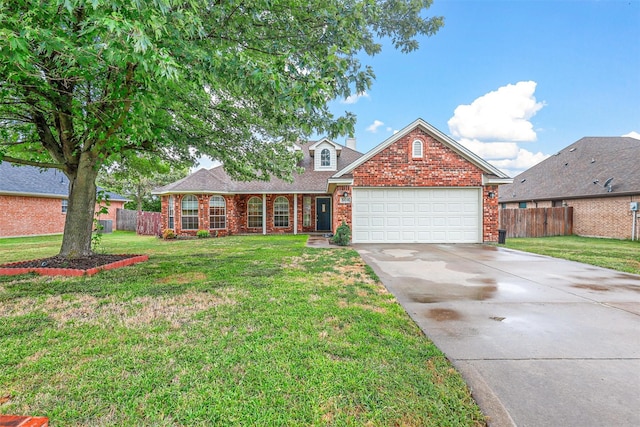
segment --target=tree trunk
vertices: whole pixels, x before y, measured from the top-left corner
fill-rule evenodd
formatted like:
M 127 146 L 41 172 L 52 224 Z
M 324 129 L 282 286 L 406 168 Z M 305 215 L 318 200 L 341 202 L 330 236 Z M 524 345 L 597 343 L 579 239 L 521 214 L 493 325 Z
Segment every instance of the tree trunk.
M 91 255 L 92 233 L 94 225 L 94 216 L 96 200 L 96 180 L 98 173 L 95 163 L 90 154 L 83 153 L 80 157 L 78 168 L 75 174 L 69 173 L 67 175 L 70 181 L 69 188 L 69 199 L 62 244 L 59 255 L 66 258 L 77 258 Z

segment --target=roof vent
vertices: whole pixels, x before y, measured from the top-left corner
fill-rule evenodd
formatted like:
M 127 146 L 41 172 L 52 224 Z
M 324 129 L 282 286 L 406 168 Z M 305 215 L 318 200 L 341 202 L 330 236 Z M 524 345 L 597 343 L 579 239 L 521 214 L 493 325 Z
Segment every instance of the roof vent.
M 574 152 L 576 149 L 576 147 L 574 147 L 569 150 L 570 152 Z
M 593 184 L 595 184 L 599 183 L 599 179 L 595 179 L 593 182 Z
M 591 162 L 592 164 L 596 162 L 595 158 L 592 158 Z
M 519 182 L 524 183 L 526 180 L 526 178 L 524 178 Z

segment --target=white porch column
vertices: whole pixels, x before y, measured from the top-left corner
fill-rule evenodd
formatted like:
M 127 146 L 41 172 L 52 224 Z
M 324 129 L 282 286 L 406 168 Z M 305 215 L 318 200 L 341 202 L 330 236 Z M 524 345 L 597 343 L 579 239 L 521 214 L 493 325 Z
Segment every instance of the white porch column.
M 266 219 L 267 211 L 266 194 L 263 194 L 263 199 L 262 197 L 263 205 L 263 216 L 262 220 L 263 224 L 263 235 L 265 235 L 267 234 L 267 230 Z
M 294 235 L 297 235 L 298 221 L 298 204 L 297 193 L 295 193 L 293 194 L 294 198 L 294 222 L 293 220 L 294 226 Z

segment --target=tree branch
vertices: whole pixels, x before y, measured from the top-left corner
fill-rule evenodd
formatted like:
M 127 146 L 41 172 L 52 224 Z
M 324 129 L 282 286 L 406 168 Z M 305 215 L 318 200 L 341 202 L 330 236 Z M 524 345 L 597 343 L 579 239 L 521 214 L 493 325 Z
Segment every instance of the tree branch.
M 21 159 L 16 158 L 8 156 L 3 156 L 1 161 L 4 161 L 16 164 L 32 166 L 43 168 L 53 168 L 58 169 L 64 171 L 65 169 L 64 165 L 56 163 L 40 162 Z

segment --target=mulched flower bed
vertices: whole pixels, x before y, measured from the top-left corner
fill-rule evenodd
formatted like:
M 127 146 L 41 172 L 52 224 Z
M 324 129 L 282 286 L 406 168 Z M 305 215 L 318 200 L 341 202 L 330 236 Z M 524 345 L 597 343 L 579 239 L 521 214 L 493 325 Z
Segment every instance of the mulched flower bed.
M 32 272 L 44 275 L 52 275 L 73 276 L 92 275 L 102 270 L 106 270 L 123 267 L 148 260 L 148 255 L 119 254 L 115 255 L 105 254 L 95 254 L 91 256 L 72 259 L 57 256 L 33 260 L 12 263 L 0 265 L 0 275 L 10 275 L 23 274 Z

